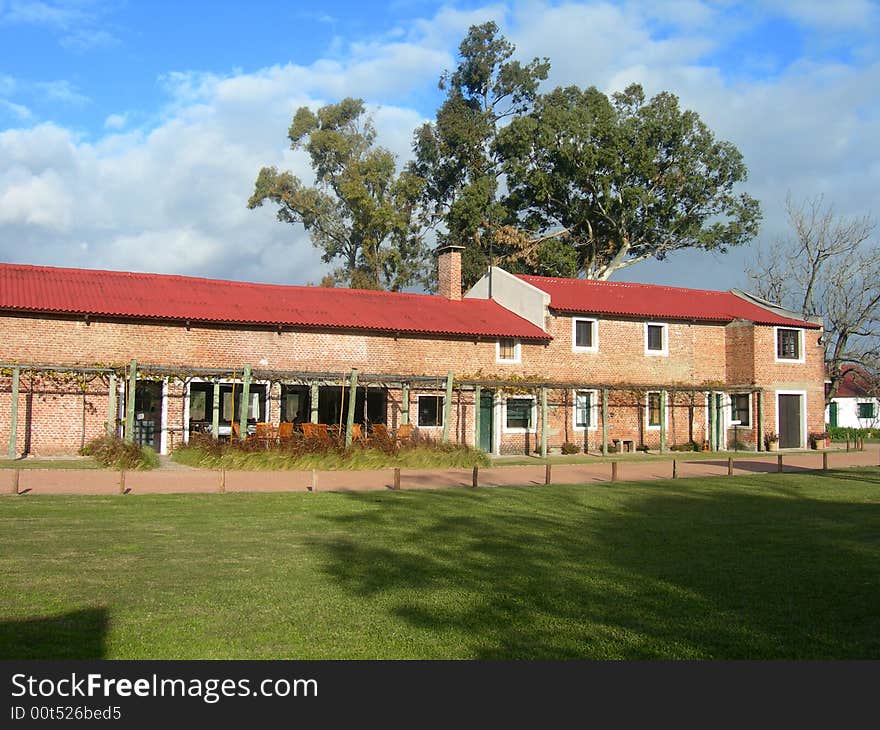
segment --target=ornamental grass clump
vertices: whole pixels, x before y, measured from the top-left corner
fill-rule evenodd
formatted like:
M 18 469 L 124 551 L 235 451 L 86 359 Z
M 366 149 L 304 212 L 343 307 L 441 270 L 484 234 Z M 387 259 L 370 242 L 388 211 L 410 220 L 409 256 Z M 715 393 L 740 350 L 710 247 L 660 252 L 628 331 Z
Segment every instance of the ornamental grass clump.
M 483 452 L 461 445 L 449 443 L 443 444 L 421 435 L 416 431 L 406 443 L 399 443 L 391 437 L 373 437 L 368 440 L 355 441 L 347 449 L 342 438 L 308 439 L 299 434 L 288 440 L 268 444 L 256 438 L 225 440 L 214 439 L 205 434 L 192 434 L 189 443 L 176 448 L 171 457 L 175 462 L 198 468 L 252 470 L 360 470 L 396 467 L 415 468 L 459 468 L 490 465 L 489 459 Z
M 106 435 L 94 439 L 87 443 L 80 451 L 81 455 L 90 456 L 103 467 L 121 470 L 136 470 L 141 471 L 153 469 L 159 466 L 158 457 L 153 449 L 148 446 L 144 446 L 112 436 Z

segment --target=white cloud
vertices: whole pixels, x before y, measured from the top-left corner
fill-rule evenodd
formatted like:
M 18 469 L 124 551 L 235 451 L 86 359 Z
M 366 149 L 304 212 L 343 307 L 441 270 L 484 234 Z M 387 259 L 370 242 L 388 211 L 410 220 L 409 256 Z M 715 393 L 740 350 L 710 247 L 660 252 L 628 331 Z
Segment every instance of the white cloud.
M 104 122 L 104 128 L 110 130 L 120 130 L 126 126 L 128 119 L 128 114 L 112 114 L 107 116 Z

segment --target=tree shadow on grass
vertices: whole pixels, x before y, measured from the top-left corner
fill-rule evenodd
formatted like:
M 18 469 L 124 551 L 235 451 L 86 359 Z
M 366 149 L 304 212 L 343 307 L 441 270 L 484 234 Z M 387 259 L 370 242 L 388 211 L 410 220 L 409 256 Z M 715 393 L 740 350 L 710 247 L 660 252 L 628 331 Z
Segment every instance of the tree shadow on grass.
M 529 658 L 879 658 L 880 649 L 880 504 L 812 499 L 803 494 L 757 493 L 752 489 L 689 488 L 665 482 L 620 491 L 578 487 L 509 489 L 489 492 L 404 494 L 383 501 L 380 511 L 369 509 L 327 518 L 350 537 L 318 544 L 326 560 L 325 571 L 358 598 L 381 597 L 382 606 L 414 631 L 461 649 L 436 655 L 494 659 Z M 370 503 L 372 495 L 351 494 L 350 499 Z
M 48 617 L 0 622 L 0 659 L 11 660 L 49 659 L 53 660 L 74 659 L 100 659 L 105 657 L 105 641 L 109 623 L 109 611 L 103 607 L 79 610 Z

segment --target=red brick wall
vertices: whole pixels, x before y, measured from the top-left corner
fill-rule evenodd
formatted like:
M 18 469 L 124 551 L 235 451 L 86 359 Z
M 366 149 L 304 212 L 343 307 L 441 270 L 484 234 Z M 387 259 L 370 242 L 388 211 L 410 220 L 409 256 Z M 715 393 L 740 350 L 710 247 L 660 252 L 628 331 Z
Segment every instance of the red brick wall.
M 450 369 L 459 377 L 505 378 L 516 377 L 545 382 L 628 385 L 633 387 L 613 394 L 609 410 L 609 438 L 626 438 L 656 449 L 661 434 L 644 426 L 645 391 L 657 386 L 744 385 L 746 378 L 765 390 L 764 429 L 775 430 L 775 389 L 807 390 L 808 431 L 822 430 L 824 418 L 822 352 L 816 331 L 805 331 L 805 364 L 775 363 L 774 328 L 746 325 L 668 323 L 668 356 L 646 356 L 644 322 L 601 318 L 598 327 L 598 352 L 572 352 L 572 318 L 550 316 L 547 327 L 554 340 L 549 344 L 523 344 L 520 364 L 497 363 L 495 341 L 426 339 L 357 333 L 279 332 L 273 330 L 135 323 L 32 317 L 0 316 L 0 360 L 10 362 L 77 365 L 126 365 L 132 357 L 144 365 L 241 369 L 245 362 L 258 369 L 346 373 L 354 366 L 367 373 L 438 376 L 437 387 Z M 82 395 L 75 385 L 62 394 L 55 385 L 34 386 L 28 446 L 33 454 L 76 450 L 82 440 Z M 597 431 L 574 432 L 572 425 L 573 396 L 570 389 L 550 390 L 549 446 L 585 439 L 592 451 L 601 443 L 601 422 Z M 667 444 L 705 439 L 705 393 L 694 394 L 693 429 L 688 429 L 690 394 L 670 392 Z M 107 384 L 91 382 L 86 395 L 86 439 L 99 435 L 107 418 Z M 184 387 L 172 380 L 168 393 L 168 441 L 178 443 L 184 434 Z M 465 392 L 450 431 L 456 439 L 473 440 L 473 394 Z M 501 428 L 500 450 L 518 454 L 540 446 L 539 434 L 506 434 Z M 0 448 L 8 443 L 10 378 L 0 378 Z M 29 378 L 22 377 L 18 449 L 25 448 L 24 411 Z M 389 422 L 399 423 L 399 391 L 389 393 Z M 280 389 L 276 384 L 269 397 L 270 420 L 278 421 Z M 415 383 L 411 391 L 411 421 L 415 422 L 416 394 L 433 391 Z

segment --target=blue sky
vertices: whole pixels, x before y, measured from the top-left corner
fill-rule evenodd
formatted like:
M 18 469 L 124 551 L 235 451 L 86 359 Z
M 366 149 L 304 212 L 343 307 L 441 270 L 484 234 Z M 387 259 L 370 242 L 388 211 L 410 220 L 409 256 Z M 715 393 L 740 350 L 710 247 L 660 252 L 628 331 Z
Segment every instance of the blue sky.
M 350 95 L 363 97 L 373 112 L 382 142 L 405 160 L 413 127 L 432 116 L 439 100 L 437 77 L 455 63 L 456 47 L 472 23 L 496 20 L 524 60 L 547 55 L 553 64 L 549 84 L 596 85 L 609 93 L 637 80 L 651 93 L 671 90 L 744 153 L 751 175 L 744 189 L 761 200 L 766 216 L 760 239 L 767 243 L 787 233 L 782 206 L 789 190 L 797 199 L 822 194 L 842 215 L 876 214 L 880 161 L 880 70 L 878 4 L 871 1 L 730 3 L 705 0 L 664 0 L 648 3 L 473 2 L 443 4 L 405 0 L 387 3 L 328 2 L 313 6 L 287 2 L 139 2 L 119 0 L 0 0 L 0 261 L 154 271 L 299 284 L 319 280 L 324 268 L 303 231 L 274 221 L 271 210 L 248 211 L 244 206 L 260 166 L 272 163 L 309 177 L 303 155 L 286 150 L 285 133 L 294 109 L 303 104 L 317 106 Z M 753 252 L 749 246 L 726 256 L 690 253 L 630 268 L 615 278 L 718 288 L 745 285 L 742 269 Z

